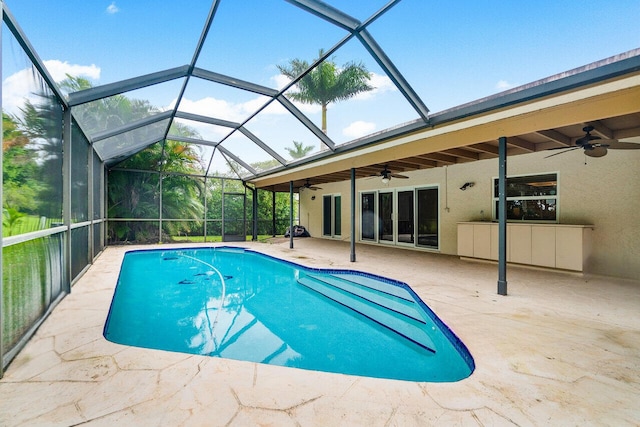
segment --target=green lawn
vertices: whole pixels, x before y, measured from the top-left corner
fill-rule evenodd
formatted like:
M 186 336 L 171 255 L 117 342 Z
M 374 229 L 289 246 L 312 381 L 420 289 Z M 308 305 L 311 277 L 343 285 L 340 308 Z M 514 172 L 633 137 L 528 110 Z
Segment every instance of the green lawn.
M 171 239 L 172 242 L 182 242 L 197 243 L 201 243 L 205 242 L 204 236 L 172 236 Z M 215 243 L 222 242 L 222 236 L 207 236 L 206 243 Z M 271 235 L 258 235 L 258 242 L 264 242 L 274 237 Z M 253 236 L 247 235 L 246 241 L 251 241 Z
M 3 222 L 3 237 L 7 237 L 50 228 L 59 224 L 63 224 L 61 219 L 32 216 L 24 216 L 11 218 L 6 216 L 6 213 Z

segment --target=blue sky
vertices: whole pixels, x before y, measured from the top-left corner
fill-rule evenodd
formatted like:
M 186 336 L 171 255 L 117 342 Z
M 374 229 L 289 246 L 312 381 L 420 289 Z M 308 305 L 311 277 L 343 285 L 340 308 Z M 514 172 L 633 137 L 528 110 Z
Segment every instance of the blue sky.
M 636 0 L 507 2 L 403 0 L 369 28 L 370 32 L 433 113 L 640 47 L 640 2 Z M 125 0 L 4 0 L 53 76 L 60 79 L 67 72 L 84 75 L 100 85 L 189 63 L 209 11 L 210 2 L 201 0 L 184 2 Z M 346 33 L 282 0 L 222 0 L 197 66 L 278 89 L 283 83 L 276 66 L 286 64 L 291 58 L 314 59 L 319 49 L 332 47 Z M 333 57 L 338 66 L 349 61 L 362 61 L 373 74 L 374 92 L 332 107 L 329 112 L 329 134 L 338 144 L 418 117 L 357 40 L 352 40 Z M 209 112 L 228 120 L 238 120 L 264 101 L 255 95 L 203 83 L 187 92 L 182 109 L 192 112 Z M 299 138 L 294 134 L 282 138 L 282 128 L 289 122 L 279 110 L 250 123 L 251 131 L 268 141 Z M 336 0 L 326 1 L 363 21 L 387 1 L 383 0 Z M 161 108 L 170 108 L 180 85 L 174 83 L 139 91 L 135 96 L 148 99 Z M 7 80 L 20 67 L 5 65 L 3 72 L 4 91 L 9 90 Z M 319 127 L 319 109 L 314 106 L 301 107 Z M 202 129 L 214 138 L 215 131 Z

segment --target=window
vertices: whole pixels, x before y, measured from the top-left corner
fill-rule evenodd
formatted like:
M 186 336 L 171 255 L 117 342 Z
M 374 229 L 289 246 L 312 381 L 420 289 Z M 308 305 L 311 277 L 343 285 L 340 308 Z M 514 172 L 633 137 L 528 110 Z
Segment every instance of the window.
M 507 207 L 507 220 L 514 221 L 557 221 L 558 199 L 557 173 L 512 177 L 507 177 L 506 185 Z M 493 196 L 494 204 L 494 218 L 499 220 L 498 209 L 498 199 L 499 195 L 498 190 L 498 178 L 494 178 L 494 192 Z

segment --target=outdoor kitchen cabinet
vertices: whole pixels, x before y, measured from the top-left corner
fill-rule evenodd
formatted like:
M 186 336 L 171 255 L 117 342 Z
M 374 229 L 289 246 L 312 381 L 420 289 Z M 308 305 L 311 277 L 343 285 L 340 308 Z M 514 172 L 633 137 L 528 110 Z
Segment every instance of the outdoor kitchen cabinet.
M 593 225 L 580 225 L 525 223 L 507 223 L 507 261 L 513 263 L 577 271 L 583 271 L 590 253 Z M 458 224 L 458 255 L 463 257 L 493 260 L 498 260 L 498 223 L 488 222 L 463 222 Z

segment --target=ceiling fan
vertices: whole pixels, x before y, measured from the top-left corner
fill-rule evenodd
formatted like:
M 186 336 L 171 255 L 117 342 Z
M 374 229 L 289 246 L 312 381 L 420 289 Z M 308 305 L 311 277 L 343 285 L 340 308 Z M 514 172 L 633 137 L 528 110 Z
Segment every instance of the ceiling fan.
M 593 157 L 602 157 L 606 155 L 609 149 L 640 149 L 640 144 L 628 142 L 621 142 L 615 139 L 606 139 L 590 134 L 594 130 L 594 126 L 586 126 L 582 129 L 586 134 L 575 141 L 576 147 L 567 147 L 551 148 L 550 150 L 560 149 L 564 151 L 544 157 L 546 158 L 554 156 L 578 149 L 583 149 L 586 156 Z
M 379 173 L 371 176 L 377 177 L 381 177 L 384 184 L 388 183 L 391 179 L 393 176 L 393 178 L 404 179 L 408 179 L 409 177 L 404 175 L 393 173 L 388 169 L 388 165 L 385 165 L 383 170 Z
M 307 178 L 305 184 L 299 189 L 308 189 L 314 191 L 322 189 L 321 187 L 314 186 L 310 184 L 310 179 Z

